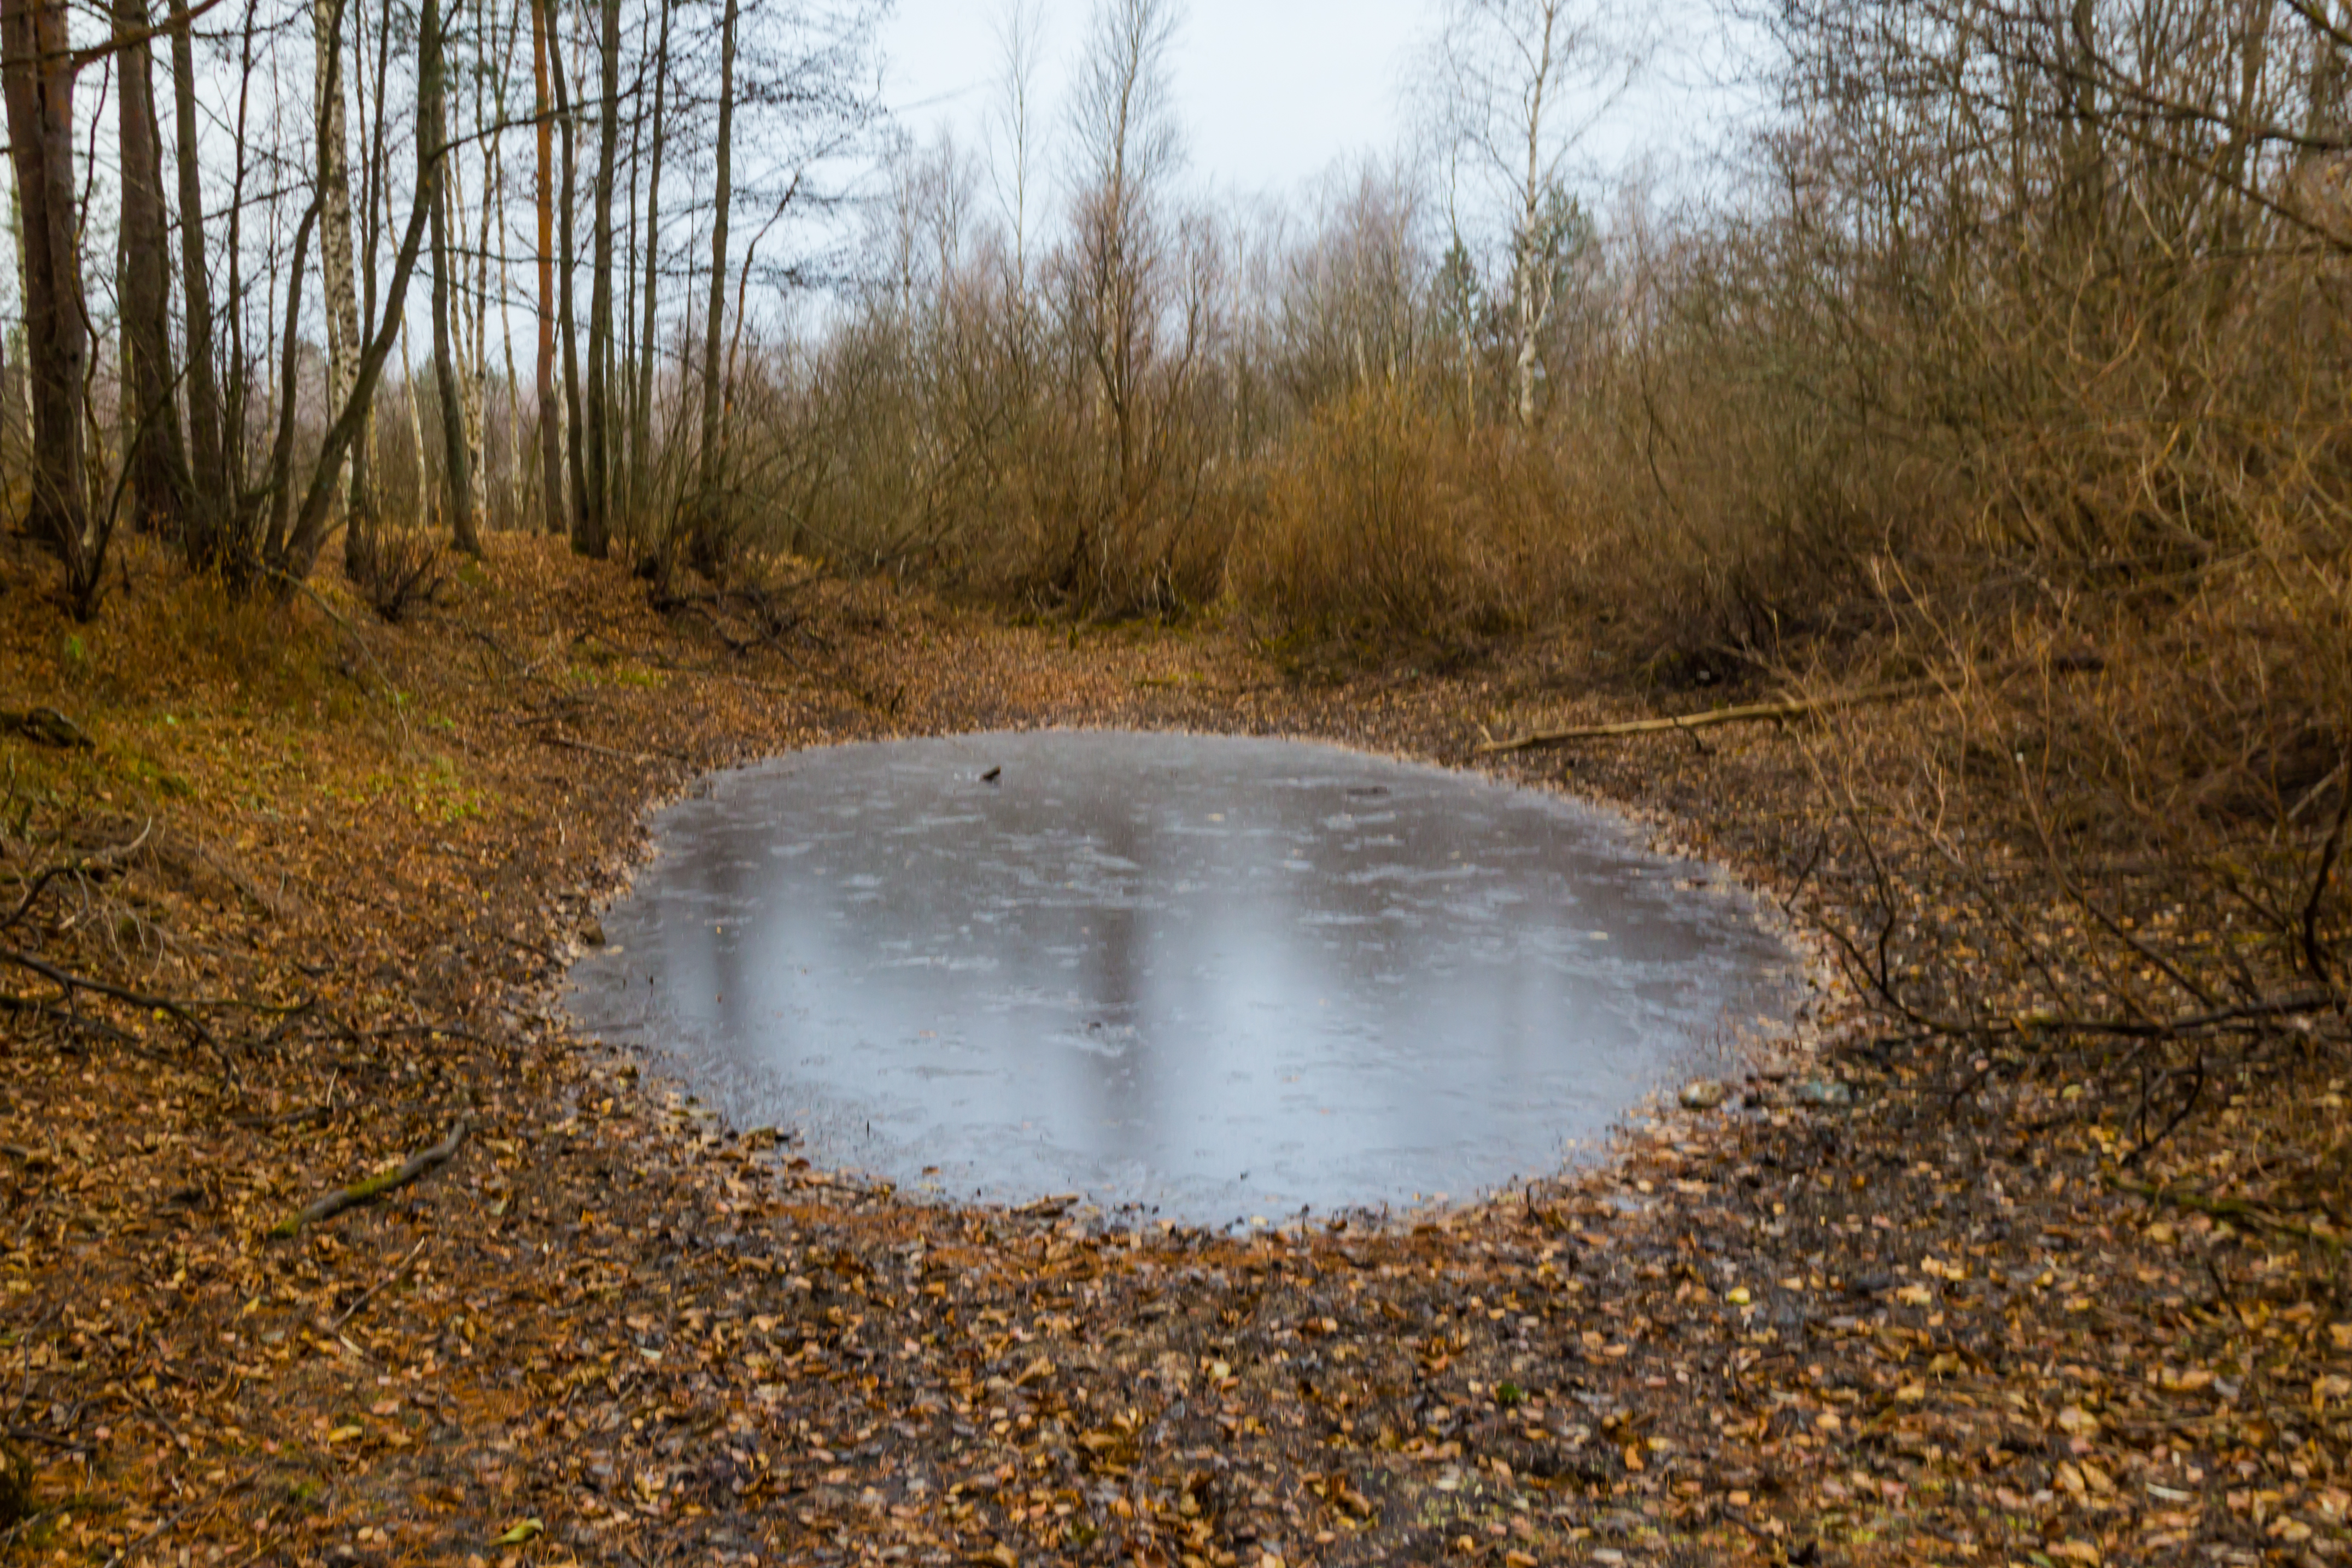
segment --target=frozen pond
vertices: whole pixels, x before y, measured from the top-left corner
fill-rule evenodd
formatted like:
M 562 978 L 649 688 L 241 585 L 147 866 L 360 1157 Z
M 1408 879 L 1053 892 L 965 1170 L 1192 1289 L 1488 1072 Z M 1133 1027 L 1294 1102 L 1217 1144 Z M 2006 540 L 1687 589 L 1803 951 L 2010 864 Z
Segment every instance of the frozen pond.
M 813 750 L 720 776 L 656 819 L 656 858 L 603 921 L 609 942 L 574 965 L 567 1005 L 603 1037 L 654 1050 L 737 1125 L 799 1129 L 811 1159 L 889 1177 L 908 1190 L 1017 1202 L 1058 1193 L 1214 1225 L 1473 1193 L 1552 1169 L 1653 1088 L 1708 1065 L 1726 1030 L 1785 1007 L 1796 963 L 1750 898 L 1711 867 L 1653 854 L 1630 823 L 1557 796 L 1317 744 L 1190 735 L 1042 731 Z

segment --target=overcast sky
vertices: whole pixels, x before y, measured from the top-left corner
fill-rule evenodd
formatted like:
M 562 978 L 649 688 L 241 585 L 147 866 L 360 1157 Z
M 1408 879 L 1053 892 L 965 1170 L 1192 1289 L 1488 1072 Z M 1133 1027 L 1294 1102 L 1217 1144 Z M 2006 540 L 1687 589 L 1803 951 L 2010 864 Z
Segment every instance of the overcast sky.
M 1196 183 L 1227 195 L 1286 195 L 1340 161 L 1396 152 L 1405 142 L 1404 89 L 1426 55 L 1441 13 L 1437 0 L 1187 0 L 1172 72 Z M 996 103 L 1003 56 L 997 35 L 1004 0 L 899 0 L 883 36 L 887 65 L 886 98 L 909 132 L 924 140 L 944 123 L 975 149 Z M 1641 152 L 1685 162 L 1723 112 L 1726 94 L 1691 84 L 1709 71 L 1701 62 L 1715 16 L 1706 0 L 1676 0 L 1681 16 L 1666 29 L 1650 80 L 1591 141 L 1598 162 L 1614 168 Z M 1040 87 L 1047 125 L 1059 132 L 1068 58 L 1083 45 L 1091 0 L 1045 0 L 1045 68 Z
M 1345 155 L 1394 145 L 1399 123 L 1398 89 L 1412 44 L 1428 31 L 1429 0 L 1190 0 L 1172 72 L 1196 178 L 1215 188 L 1243 193 L 1289 188 Z M 883 37 L 887 58 L 887 98 L 909 131 L 922 137 L 944 121 L 971 143 L 995 104 L 1003 56 L 997 35 L 1003 0 L 900 0 Z M 1043 97 L 1049 120 L 1058 131 L 1067 60 L 1082 43 L 1091 8 L 1088 0 L 1045 0 Z

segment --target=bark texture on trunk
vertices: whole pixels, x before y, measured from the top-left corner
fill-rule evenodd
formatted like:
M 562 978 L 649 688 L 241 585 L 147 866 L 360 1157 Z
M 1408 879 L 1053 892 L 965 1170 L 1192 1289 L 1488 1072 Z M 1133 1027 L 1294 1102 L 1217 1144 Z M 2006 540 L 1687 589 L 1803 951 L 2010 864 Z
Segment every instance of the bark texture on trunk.
M 481 547 L 474 516 L 469 444 L 467 437 L 452 332 L 455 257 L 450 243 L 446 161 L 444 155 L 446 121 L 446 92 L 437 71 L 429 101 L 420 90 L 417 196 L 428 205 L 434 276 L 432 289 L 433 363 L 444 470 L 444 496 L 453 543 L 465 553 L 479 555 Z
M 731 142 L 736 31 L 739 10 L 738 0 L 725 0 L 722 21 L 714 222 L 709 302 L 706 310 L 699 461 L 691 545 L 692 565 L 707 574 L 714 574 L 721 563 L 721 406 L 724 370 L 720 361 L 731 200 Z
M 354 272 L 345 106 L 340 63 L 344 0 L 313 0 L 314 75 L 320 165 L 319 169 L 320 268 L 328 350 L 328 408 L 337 410 L 347 398 L 353 382 L 362 331 Z M 342 464 L 331 478 L 340 485 Z
M 199 570 L 222 568 L 232 499 L 226 459 L 221 399 L 215 363 L 215 330 L 205 244 L 205 223 L 190 13 L 187 0 L 172 0 L 172 36 L 186 374 L 186 396 L 192 488 L 185 535 L 189 559 Z
M 184 524 L 189 479 L 176 405 L 170 316 L 170 267 L 160 135 L 153 97 L 152 49 L 146 0 L 114 0 L 113 17 L 119 39 L 119 142 L 121 163 L 120 329 L 126 443 L 124 490 L 134 527 L 175 536 Z
M 614 223 L 612 202 L 618 147 L 620 0 L 604 0 L 599 52 L 601 87 L 598 163 L 594 197 L 587 384 L 584 411 L 584 481 L 575 547 L 595 559 L 606 556 L 610 544 L 611 342 L 614 325 Z
M 642 525 L 652 506 L 651 405 L 656 348 L 661 179 L 665 151 L 667 86 L 672 8 L 667 0 L 660 0 L 661 21 L 655 62 L 655 87 L 648 183 L 648 203 L 644 232 L 642 326 L 638 348 L 637 382 L 632 407 L 630 502 Z
M 551 42 L 547 22 L 548 0 L 530 0 L 533 32 L 537 177 L 538 342 L 535 376 L 545 530 L 551 534 L 567 533 L 560 421 L 555 385 L 555 302 L 554 299 L 552 121 L 549 80 Z
M 561 42 L 551 31 L 549 56 L 556 111 L 562 135 L 559 219 L 559 250 L 558 334 L 562 349 L 567 439 L 565 443 L 572 505 L 569 522 L 572 547 L 576 553 L 602 555 L 601 542 L 593 549 L 587 527 L 582 431 L 582 402 L 575 321 L 575 258 L 576 126 L 571 112 Z
M 438 195 L 436 185 L 443 160 L 420 153 L 418 188 L 386 289 L 384 316 L 357 361 L 352 389 L 335 414 L 322 439 L 320 452 L 281 552 L 271 563 L 279 597 L 289 596 L 308 576 L 325 541 L 336 488 L 333 477 L 365 427 L 383 366 L 400 337 L 404 317 L 404 305 Z M 442 95 L 443 70 L 438 0 L 421 0 L 418 12 L 418 91 L 420 110 L 420 127 L 438 124 L 437 106 Z
M 89 341 L 82 298 L 73 169 L 73 73 L 66 0 L 0 0 L 0 56 L 13 163 L 23 212 L 26 335 L 34 432 L 29 530 L 61 557 L 76 598 L 93 591 L 94 552 L 85 491 L 83 410 Z

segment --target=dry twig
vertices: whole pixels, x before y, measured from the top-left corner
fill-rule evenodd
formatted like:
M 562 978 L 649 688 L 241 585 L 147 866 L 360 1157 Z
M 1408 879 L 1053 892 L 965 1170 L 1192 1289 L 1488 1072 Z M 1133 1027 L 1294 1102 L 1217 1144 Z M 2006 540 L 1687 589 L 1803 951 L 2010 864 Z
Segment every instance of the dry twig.
M 278 1237 L 291 1237 L 306 1227 L 355 1206 L 369 1203 L 414 1183 L 453 1158 L 468 1134 L 469 1121 L 462 1117 L 443 1142 L 414 1155 L 399 1166 L 320 1197 L 300 1212 L 280 1222 L 268 1234 Z
M 1870 703 L 1899 700 L 1943 689 L 1940 681 L 1912 681 L 1809 699 L 1731 707 L 1694 714 L 1538 731 L 1498 742 L 1489 741 L 1474 748 L 1474 754 L 1499 754 L 1586 739 L 1621 738 L 1680 731 L 1694 731 L 1744 722 L 1782 721 L 1835 709 Z

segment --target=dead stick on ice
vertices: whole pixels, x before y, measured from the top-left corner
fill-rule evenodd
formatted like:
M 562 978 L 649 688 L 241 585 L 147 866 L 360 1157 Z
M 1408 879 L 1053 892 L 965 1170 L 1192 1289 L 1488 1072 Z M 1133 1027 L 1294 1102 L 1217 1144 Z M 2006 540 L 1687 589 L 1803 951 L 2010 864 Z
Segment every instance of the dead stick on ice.
M 407 1186 L 453 1158 L 468 1133 L 469 1122 L 462 1118 L 443 1142 L 415 1154 L 400 1166 L 321 1197 L 297 1215 L 282 1221 L 269 1233 L 275 1237 L 291 1237 L 309 1226 Z
M 1895 700 L 1940 689 L 1936 682 L 1908 682 L 1811 699 L 1725 708 L 1696 714 L 1610 723 L 1529 733 L 1506 741 L 1486 742 L 1473 748 L 1475 754 L 1503 753 L 1584 739 L 1603 739 L 1703 729 L 1742 722 L 1785 721 L 1842 707 Z

